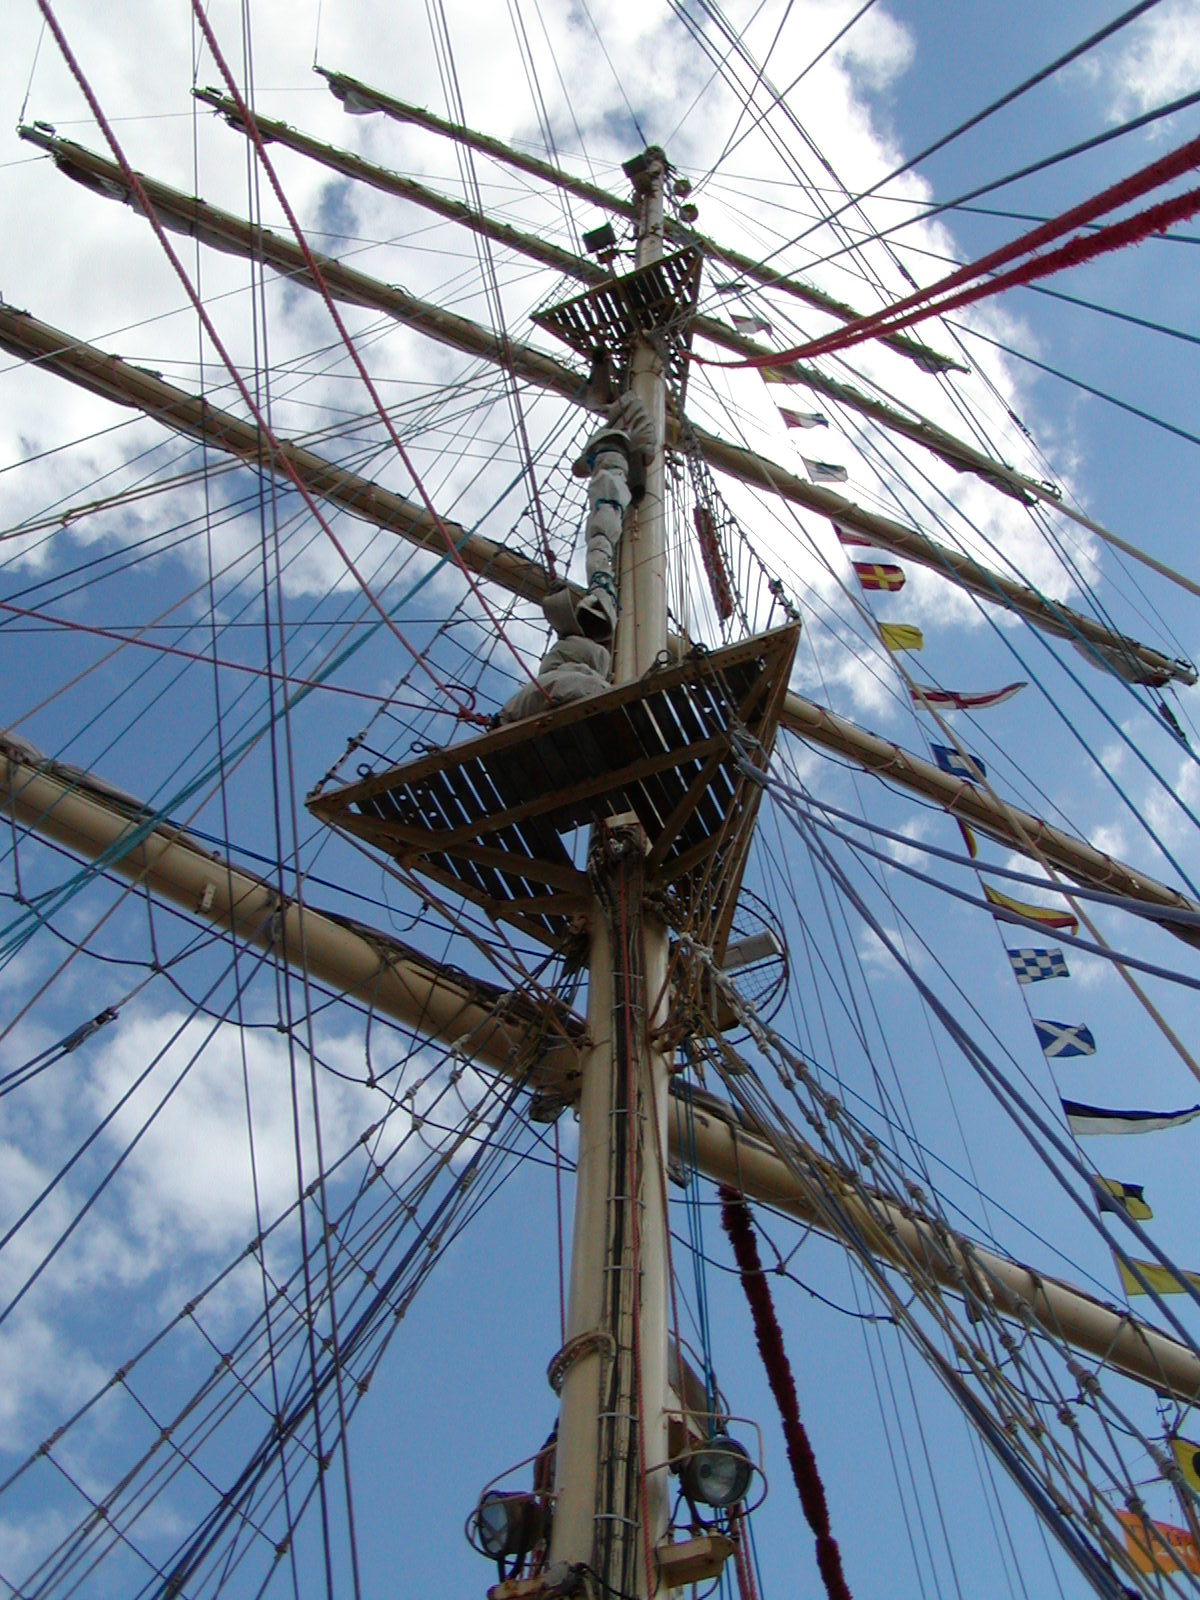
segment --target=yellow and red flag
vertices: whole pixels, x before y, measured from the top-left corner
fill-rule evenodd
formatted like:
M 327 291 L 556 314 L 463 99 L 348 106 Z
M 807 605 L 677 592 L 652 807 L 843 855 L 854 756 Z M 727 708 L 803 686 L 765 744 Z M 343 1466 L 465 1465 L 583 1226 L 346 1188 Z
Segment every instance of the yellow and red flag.
M 852 564 L 863 590 L 893 592 L 903 588 L 905 581 L 905 574 L 899 566 L 890 563 L 854 560 Z
M 1071 913 L 1023 902 L 1007 896 L 985 884 L 984 894 L 999 920 L 1009 920 L 1014 916 L 1075 935 L 1078 930 L 1078 921 Z

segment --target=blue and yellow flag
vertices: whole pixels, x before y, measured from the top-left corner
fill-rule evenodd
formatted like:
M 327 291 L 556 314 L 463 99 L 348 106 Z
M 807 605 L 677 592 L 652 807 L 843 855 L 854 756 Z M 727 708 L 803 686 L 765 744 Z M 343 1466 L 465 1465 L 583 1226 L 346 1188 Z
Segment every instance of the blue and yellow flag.
M 1153 1220 L 1153 1211 L 1144 1198 L 1143 1186 L 1101 1177 L 1093 1178 L 1098 1206 L 1101 1212 L 1122 1212 L 1137 1222 Z

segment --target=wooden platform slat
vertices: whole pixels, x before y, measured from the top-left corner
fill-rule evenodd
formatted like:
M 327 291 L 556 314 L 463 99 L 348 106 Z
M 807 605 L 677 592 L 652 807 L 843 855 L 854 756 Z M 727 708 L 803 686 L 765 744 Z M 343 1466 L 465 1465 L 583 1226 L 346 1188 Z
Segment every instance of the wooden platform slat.
M 799 629 L 792 626 L 706 654 L 697 654 L 576 705 L 557 707 L 314 798 L 309 808 L 322 819 L 364 839 L 440 885 L 458 892 L 490 914 L 553 946 L 577 935 L 591 900 L 586 879 L 563 838 L 601 818 L 633 810 L 648 838 L 648 877 L 685 905 L 698 899 L 711 926 L 728 928 L 760 791 L 738 771 L 733 729 L 741 727 L 753 742 L 755 762 L 771 749 Z

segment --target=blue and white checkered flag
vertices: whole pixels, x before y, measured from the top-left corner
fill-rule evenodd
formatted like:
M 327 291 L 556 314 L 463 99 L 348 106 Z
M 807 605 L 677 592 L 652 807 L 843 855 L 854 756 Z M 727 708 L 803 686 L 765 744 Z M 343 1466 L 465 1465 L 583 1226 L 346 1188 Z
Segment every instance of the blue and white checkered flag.
M 1059 977 L 1065 978 L 1070 975 L 1064 957 L 1060 951 L 1050 949 L 1024 948 L 1020 949 L 1009 949 L 1007 953 L 1018 982 L 1028 984 Z

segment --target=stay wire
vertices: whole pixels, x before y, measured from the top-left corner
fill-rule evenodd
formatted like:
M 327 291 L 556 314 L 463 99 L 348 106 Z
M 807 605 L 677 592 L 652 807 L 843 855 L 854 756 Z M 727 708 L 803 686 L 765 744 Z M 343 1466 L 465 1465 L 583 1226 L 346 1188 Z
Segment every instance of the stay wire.
M 313 496 L 271 434 L 266 433 L 264 417 L 255 409 L 251 394 L 167 236 L 143 188 L 53 12 L 50 0 L 36 0 L 68 67 L 89 106 L 149 224 L 240 395 L 284 471 L 360 586 L 362 582 L 347 549 L 333 532 Z M 406 459 L 402 446 L 349 338 L 290 209 L 280 189 L 251 118 L 249 122 L 261 158 L 310 264 L 310 270 L 319 284 L 337 326 L 400 453 Z M 250 116 L 220 52 L 199 0 L 192 0 L 193 11 L 209 48 L 218 62 L 241 115 Z M 387 624 L 404 648 L 418 654 L 390 618 Z M 440 681 L 426 662 L 426 669 L 440 690 L 453 699 L 453 691 Z M 379 601 L 364 588 L 369 600 L 380 610 Z M 426 507 L 440 527 L 440 520 L 431 506 Z M 461 715 L 471 716 L 470 708 L 462 708 Z M 419 489 L 421 480 L 412 474 Z
M 799 243 L 818 227 L 833 220 L 905 173 L 1041 83 L 1155 7 L 1161 0 L 1140 0 L 1136 4 L 1094 33 L 904 162 L 811 228 L 800 234 L 765 259 L 769 262 L 784 249 Z M 960 198 L 952 204 L 961 204 L 963 199 L 974 199 L 976 193 Z M 936 215 L 940 207 L 924 215 Z
M 1092 1173 L 1076 1149 L 1064 1139 L 1022 1092 L 1006 1080 L 982 1046 L 975 1041 L 896 946 L 890 934 L 871 911 L 826 847 L 816 837 L 809 823 L 793 817 L 793 825 L 807 838 L 828 875 L 927 1001 L 986 1088 L 1005 1111 L 1091 1228 L 1116 1252 L 1174 1330 L 1174 1336 L 1199 1356 L 1200 1349 L 1175 1313 L 1108 1232 L 1103 1218 L 1095 1214 L 1091 1203 Z M 1179 1269 L 1137 1221 L 1122 1211 L 1116 1220 L 1175 1277 Z M 1065 1179 L 1068 1170 L 1083 1180 L 1089 1200 L 1082 1199 Z M 1200 1289 L 1181 1278 L 1182 1292 L 1200 1305 Z
M 931 220 L 970 201 L 1046 170 L 1169 117 L 1200 103 L 1200 90 L 1197 90 L 1061 150 L 957 196 L 952 200 L 932 205 L 916 216 L 875 232 L 871 236 L 872 242 L 885 242 L 902 229 Z M 847 246 L 813 258 L 807 265 L 808 271 L 832 263 L 847 253 Z M 782 246 L 765 259 L 772 260 L 786 246 Z
M 753 102 L 759 86 L 763 82 L 768 65 L 793 9 L 794 0 L 786 0 L 786 4 L 769 46 L 761 61 L 757 63 L 754 78 L 750 88 L 739 106 L 734 126 L 714 164 L 714 170 L 720 167 L 732 148 L 743 118 Z M 783 99 L 788 91 L 781 94 L 773 94 L 771 102 L 763 112 L 756 114 L 755 127 Z M 704 183 L 702 178 L 700 183 L 693 185 L 693 193 L 697 193 Z M 742 29 L 743 37 L 749 30 L 749 24 Z M 865 9 L 875 0 L 868 0 Z
M 328 1212 L 319 1104 L 315 1077 L 312 1002 L 307 983 L 308 966 L 295 799 L 295 779 L 290 698 L 284 690 L 281 728 L 272 663 L 276 652 L 282 679 L 288 678 L 286 629 L 284 623 L 278 506 L 275 475 L 266 473 L 261 455 L 258 465 L 263 624 L 270 723 L 269 749 L 279 902 L 287 916 L 278 736 L 283 733 L 300 951 L 311 1082 L 313 1129 L 317 1167 L 317 1196 L 325 1268 L 330 1337 L 337 1378 L 337 1398 L 351 1576 L 355 1600 L 360 1600 L 359 1566 L 341 1380 L 336 1302 L 329 1242 Z M 268 429 L 272 429 L 272 397 L 266 275 L 261 260 L 251 260 L 251 290 L 255 399 Z M 284 1005 L 292 1114 L 293 1146 L 298 1200 L 305 1195 L 303 1145 L 297 1085 L 295 1036 L 291 1005 L 290 967 L 281 975 L 278 954 L 273 952 L 277 988 Z M 307 1210 L 301 1203 L 298 1216 L 304 1273 L 306 1344 L 310 1381 L 317 1383 L 316 1329 L 312 1280 L 308 1269 Z M 333 1600 L 333 1553 L 325 1472 L 317 1477 L 327 1596 Z M 248 104 L 254 104 L 253 44 L 248 0 L 241 0 L 242 69 Z M 261 227 L 261 191 L 258 166 L 246 146 L 246 181 L 251 219 Z M 279 1467 L 289 1526 L 292 1515 L 283 1439 L 279 1439 Z M 313 1427 L 318 1461 L 325 1458 L 319 1407 L 314 1407 Z M 193 27 L 203 14 L 193 10 Z M 277 615 L 272 622 L 272 591 Z M 269 530 L 265 513 L 270 506 Z
M 865 0 L 860 7 L 796 76 L 784 90 L 779 91 L 771 105 L 761 112 L 756 112 L 750 125 L 735 138 L 731 135 L 720 155 L 709 171 L 695 183 L 693 192 L 698 193 L 708 185 L 733 152 L 743 144 L 757 129 L 774 108 L 775 103 L 783 102 L 802 81 L 841 41 L 873 6 L 877 0 Z M 813 194 L 818 192 L 814 187 Z

